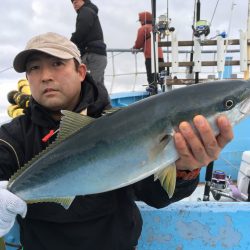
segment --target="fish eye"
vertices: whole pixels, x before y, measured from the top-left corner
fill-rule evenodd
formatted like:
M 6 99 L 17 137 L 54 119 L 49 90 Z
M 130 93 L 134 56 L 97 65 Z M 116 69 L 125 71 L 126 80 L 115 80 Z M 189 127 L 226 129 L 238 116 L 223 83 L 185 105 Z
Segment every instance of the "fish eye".
M 232 99 L 227 99 L 226 101 L 225 99 L 224 106 L 227 110 L 231 109 L 234 105 L 234 100 Z

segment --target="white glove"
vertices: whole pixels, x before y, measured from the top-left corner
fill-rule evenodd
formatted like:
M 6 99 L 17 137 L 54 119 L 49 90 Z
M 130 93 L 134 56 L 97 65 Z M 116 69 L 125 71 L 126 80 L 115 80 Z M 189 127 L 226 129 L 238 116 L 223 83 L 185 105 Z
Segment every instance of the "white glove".
M 7 234 L 13 226 L 15 222 L 16 215 L 19 214 L 24 218 L 26 216 L 27 210 L 27 204 L 21 199 L 6 189 L 7 187 L 8 181 L 0 181 L 0 237 L 1 237 Z

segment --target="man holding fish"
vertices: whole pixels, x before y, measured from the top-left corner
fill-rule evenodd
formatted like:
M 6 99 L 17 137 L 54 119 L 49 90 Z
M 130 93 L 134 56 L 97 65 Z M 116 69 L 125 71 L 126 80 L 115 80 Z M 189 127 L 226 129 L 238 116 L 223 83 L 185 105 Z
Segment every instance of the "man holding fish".
M 20 241 L 25 250 L 67 250 L 71 249 L 78 250 L 131 250 L 136 249 L 142 226 L 142 219 L 135 201 L 140 200 L 155 208 L 161 208 L 190 195 L 198 185 L 200 168 L 217 158 L 222 149 L 233 137 L 231 122 L 223 115 L 216 118 L 218 130 L 217 137 L 208 122 L 202 115 L 193 116 L 194 129 L 188 120 L 183 122 L 181 118 L 172 136 L 178 157 L 171 164 L 176 169 L 173 181 L 164 177 L 169 174 L 164 171 L 168 166 L 147 170 L 147 167 L 154 162 L 162 163 L 159 156 L 166 148 L 172 137 L 168 134 L 159 134 L 160 142 L 158 146 L 152 148 L 151 139 L 142 144 L 138 158 L 142 157 L 144 148 L 148 143 L 152 149 L 148 158 L 139 162 L 140 169 L 146 169 L 133 175 L 131 167 L 128 174 L 125 170 L 128 159 L 130 164 L 137 159 L 129 159 L 137 140 L 133 135 L 134 143 L 130 148 L 125 140 L 136 130 L 144 129 L 141 123 L 139 129 L 129 114 L 130 109 L 105 111 L 110 105 L 107 93 L 88 76 L 85 65 L 81 63 L 80 53 L 75 45 L 66 38 L 55 33 L 46 33 L 32 38 L 27 44 L 26 48 L 14 58 L 14 69 L 18 72 L 25 72 L 32 94 L 29 107 L 25 110 L 25 114 L 14 119 L 10 123 L 2 125 L 0 131 L 0 236 L 6 235 L 12 227 L 16 218 L 20 226 Z M 127 135 L 116 142 L 116 126 L 120 129 L 117 137 Z M 120 146 L 127 157 L 117 162 L 123 151 L 118 150 Z M 166 190 L 175 183 L 172 192 Z M 115 143 L 112 153 L 110 147 Z M 80 157 L 85 157 L 79 164 Z M 122 120 L 122 115 L 127 118 Z M 131 174 L 131 179 L 127 177 Z

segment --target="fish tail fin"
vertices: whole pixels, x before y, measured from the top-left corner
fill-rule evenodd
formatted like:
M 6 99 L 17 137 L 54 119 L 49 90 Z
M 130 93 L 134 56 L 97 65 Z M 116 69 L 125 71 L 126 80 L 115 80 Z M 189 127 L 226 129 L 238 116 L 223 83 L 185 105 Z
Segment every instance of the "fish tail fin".
M 176 182 L 176 167 L 174 163 L 166 167 L 162 170 L 159 171 L 154 174 L 154 178 L 156 181 L 158 178 L 163 188 L 167 193 L 170 199 L 173 196 L 175 188 Z

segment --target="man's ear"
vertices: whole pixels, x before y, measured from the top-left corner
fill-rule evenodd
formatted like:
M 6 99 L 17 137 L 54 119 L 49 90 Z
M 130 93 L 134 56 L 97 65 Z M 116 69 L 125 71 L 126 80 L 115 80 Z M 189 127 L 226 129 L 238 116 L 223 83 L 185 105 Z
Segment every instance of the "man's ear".
M 81 78 L 81 82 L 82 81 L 85 79 L 86 75 L 87 69 L 85 64 L 80 64 L 78 70 L 78 72 Z

